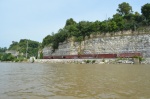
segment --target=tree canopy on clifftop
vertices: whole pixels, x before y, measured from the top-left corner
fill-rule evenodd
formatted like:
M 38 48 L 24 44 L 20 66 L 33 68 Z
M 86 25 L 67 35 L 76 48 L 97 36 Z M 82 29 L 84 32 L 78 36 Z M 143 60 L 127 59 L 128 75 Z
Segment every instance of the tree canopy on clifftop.
M 118 31 L 129 30 L 133 30 L 133 31 L 139 28 L 139 27 L 146 26 L 150 25 L 150 3 L 148 3 L 142 6 L 141 10 L 142 14 L 141 14 L 137 12 L 133 12 L 132 10 L 132 6 L 128 3 L 124 2 L 118 5 L 117 13 L 112 16 L 114 17 L 110 18 L 106 19 L 108 20 L 100 21 L 96 20 L 95 22 L 83 21 L 78 22 L 78 23 L 73 20 L 73 18 L 67 19 L 65 26 L 56 33 L 55 34 L 46 36 L 43 40 L 42 45 L 43 47 L 48 45 L 52 46 L 54 50 L 57 49 L 60 42 L 63 42 L 67 40 L 72 37 L 75 37 L 75 40 L 79 42 L 80 41 L 85 39 L 85 37 L 89 37 L 92 34 L 104 34 L 110 32 L 108 33 L 113 33 Z

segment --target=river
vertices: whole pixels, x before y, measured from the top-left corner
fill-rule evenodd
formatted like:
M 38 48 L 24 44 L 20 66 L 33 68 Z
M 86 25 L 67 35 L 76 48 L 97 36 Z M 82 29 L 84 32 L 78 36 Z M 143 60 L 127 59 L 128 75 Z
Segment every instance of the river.
M 0 99 L 150 99 L 150 66 L 148 65 L 135 65 L 119 64 L 115 65 L 99 64 L 49 64 L 29 63 L 0 63 Z

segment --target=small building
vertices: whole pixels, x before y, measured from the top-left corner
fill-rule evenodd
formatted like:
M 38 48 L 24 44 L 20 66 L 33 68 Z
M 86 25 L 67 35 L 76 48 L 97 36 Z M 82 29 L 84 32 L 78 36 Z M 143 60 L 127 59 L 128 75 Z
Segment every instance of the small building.
M 9 53 L 14 56 L 17 57 L 19 54 L 19 52 L 15 50 L 8 50 L 4 53 Z

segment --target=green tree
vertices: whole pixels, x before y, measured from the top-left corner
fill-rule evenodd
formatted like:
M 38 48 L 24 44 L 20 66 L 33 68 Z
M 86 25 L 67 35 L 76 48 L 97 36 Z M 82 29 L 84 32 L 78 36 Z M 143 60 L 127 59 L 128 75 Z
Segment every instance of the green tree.
M 92 23 L 91 24 L 91 31 L 94 32 L 99 32 L 101 29 L 100 30 L 101 22 L 97 20 L 98 21 L 96 21 Z
M 13 56 L 9 53 L 5 53 L 2 57 L 1 55 L 1 61 L 14 61 L 15 57 Z
M 53 41 L 53 36 L 49 35 L 48 35 L 43 39 L 42 44 L 43 47 L 48 45 L 52 43 Z
M 60 40 L 59 41 L 60 38 L 58 33 L 56 33 L 53 37 L 53 41 L 52 46 L 53 50 L 58 49 L 59 44 Z
M 85 36 L 89 36 L 92 32 L 91 26 L 92 28 L 92 23 L 88 21 L 80 21 L 77 26 L 78 29 L 81 34 L 81 37 L 82 35 L 84 40 Z
M 141 11 L 143 15 L 143 17 L 144 15 L 147 20 L 150 20 L 150 3 L 146 3 L 148 4 L 143 5 L 141 9 Z
M 12 50 L 17 50 L 18 48 L 18 42 L 16 41 L 12 41 L 12 44 L 10 45 L 9 50 L 11 49 Z
M 109 32 L 113 32 L 117 31 L 118 27 L 115 21 L 109 21 L 108 24 L 108 28 Z
M 67 26 L 76 24 L 76 22 L 72 19 L 74 18 L 71 18 L 67 20 L 65 26 L 66 27 Z
M 144 19 L 143 15 L 141 15 L 137 12 L 135 12 L 134 17 L 134 18 L 137 23 L 141 23 Z
M 0 53 L 4 53 L 7 49 L 6 47 L 2 48 L 0 46 Z
M 124 2 L 118 5 L 118 9 L 117 10 L 119 14 L 123 16 L 131 13 L 132 12 L 132 8 L 129 4 L 129 3 Z
M 77 23 L 71 18 L 67 20 L 65 25 L 64 29 L 67 34 L 67 38 L 69 38 L 73 36 L 78 36 L 79 32 L 77 27 Z
M 68 34 L 68 31 L 64 29 L 59 29 L 58 33 L 53 37 L 56 37 L 58 42 L 65 42 L 63 41 L 67 40 L 68 36 L 67 32 Z
M 113 15 L 113 19 L 111 20 L 115 21 L 118 28 L 117 27 L 118 31 L 122 30 L 120 31 L 124 30 L 125 21 L 121 15 L 117 13 L 118 14 Z
M 2 58 L 3 54 L 0 53 L 0 61 Z
M 78 42 L 80 42 L 80 44 L 82 40 L 83 42 L 83 36 L 78 36 L 80 37 L 75 37 L 75 41 Z
M 43 59 L 43 54 L 44 53 L 40 52 L 40 59 Z
M 105 21 L 101 22 L 101 24 L 100 28 L 101 32 L 108 32 L 108 23 L 105 19 Z
M 69 25 L 65 27 L 67 35 L 67 38 L 69 38 L 73 36 L 79 36 L 79 31 L 76 24 L 72 24 L 74 25 Z

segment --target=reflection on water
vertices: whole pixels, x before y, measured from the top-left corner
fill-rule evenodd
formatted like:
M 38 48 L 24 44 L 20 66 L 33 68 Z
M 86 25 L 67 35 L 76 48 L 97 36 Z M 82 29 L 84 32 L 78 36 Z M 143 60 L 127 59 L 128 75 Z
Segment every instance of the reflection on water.
M 110 65 L 86 64 L 82 65 L 74 64 L 42 64 L 22 63 L 0 63 L 0 99 L 150 99 L 150 66 L 146 65 Z

